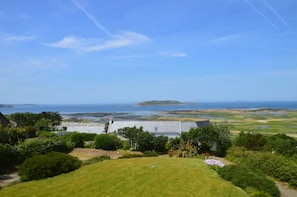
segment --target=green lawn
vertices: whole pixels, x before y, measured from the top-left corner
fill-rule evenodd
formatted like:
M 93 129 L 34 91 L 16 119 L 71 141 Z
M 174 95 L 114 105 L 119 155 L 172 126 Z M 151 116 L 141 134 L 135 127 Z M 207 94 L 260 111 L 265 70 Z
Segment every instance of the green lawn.
M 214 196 L 218 196 L 222 197 L 227 196 L 234 196 L 238 197 L 247 195 L 244 191 L 219 177 L 216 172 L 208 168 L 201 159 L 170 158 L 171 157 L 155 157 L 153 158 L 141 158 L 127 159 L 109 160 L 91 165 L 85 166 L 71 173 L 62 175 L 44 180 L 27 182 L 4 188 L 0 192 L 0 197 L 35 196 L 113 196 L 201 196 L 205 197 Z

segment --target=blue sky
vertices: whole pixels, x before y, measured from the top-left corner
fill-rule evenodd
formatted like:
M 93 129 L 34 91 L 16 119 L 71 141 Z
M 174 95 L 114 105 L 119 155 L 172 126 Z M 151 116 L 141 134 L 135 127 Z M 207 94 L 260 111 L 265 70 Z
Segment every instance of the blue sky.
M 122 103 L 156 99 L 171 99 L 183 101 L 205 102 L 210 101 L 297 101 L 297 0 L 291 0 L 199 0 L 62 0 L 18 0 L 0 0 L 0 103 L 37 103 L 46 104 L 103 103 Z

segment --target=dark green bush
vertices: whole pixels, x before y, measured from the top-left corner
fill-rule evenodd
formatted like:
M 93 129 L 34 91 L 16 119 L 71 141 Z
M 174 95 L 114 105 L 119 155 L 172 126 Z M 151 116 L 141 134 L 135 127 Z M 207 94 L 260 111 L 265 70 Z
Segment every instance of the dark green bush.
M 114 135 L 104 134 L 100 134 L 95 137 L 95 148 L 97 149 L 112 150 L 116 150 L 121 147 L 122 144 L 120 139 L 116 136 Z
M 14 170 L 14 166 L 20 162 L 19 160 L 17 151 L 15 147 L 7 144 L 5 145 L 0 143 L 0 174 L 3 174 L 8 173 Z
M 94 140 L 97 135 L 96 133 L 80 133 L 81 137 L 83 141 L 94 141 Z
M 64 173 L 70 172 L 74 170 L 79 168 L 81 166 L 81 162 L 75 157 L 62 153 L 54 152 L 52 152 L 45 155 L 36 155 L 32 157 L 25 160 L 21 165 L 19 170 L 19 174 L 21 177 L 21 181 L 26 181 L 43 179 L 49 177 L 55 176 Z
M 111 157 L 104 155 L 100 155 L 102 156 L 95 157 L 87 160 L 82 163 L 85 165 L 87 165 L 103 161 L 105 160 L 109 160 L 110 158 Z
M 235 143 L 236 146 L 244 147 L 250 150 L 262 150 L 264 146 L 265 146 L 267 142 L 267 138 L 264 135 L 260 134 L 247 133 L 241 132 L 239 136 L 236 138 Z
M 166 136 L 156 136 L 158 137 L 154 137 L 153 142 L 154 150 L 158 153 L 166 153 L 167 151 L 166 144 L 168 141 L 168 137 Z
M 74 148 L 79 147 L 83 148 L 84 146 L 84 142 L 83 135 L 81 133 L 75 132 L 71 132 L 70 134 L 62 136 L 65 138 L 67 146 L 70 147 Z
M 274 152 L 287 156 L 292 156 L 295 154 L 297 154 L 297 147 L 296 149 L 297 144 L 297 140 L 292 137 L 288 136 L 284 134 L 278 134 L 270 136 L 267 139 L 267 143 L 264 148 L 264 150 L 271 151 L 273 150 Z
M 278 197 L 280 196 L 280 192 L 277 187 L 276 187 L 274 182 L 266 178 L 264 174 L 261 173 L 257 170 L 256 169 L 241 165 L 228 165 L 230 166 L 225 166 L 219 169 L 218 172 L 222 178 L 231 182 L 235 185 L 240 187 L 244 189 L 252 188 L 256 190 L 261 192 L 262 191 L 271 195 L 271 196 Z

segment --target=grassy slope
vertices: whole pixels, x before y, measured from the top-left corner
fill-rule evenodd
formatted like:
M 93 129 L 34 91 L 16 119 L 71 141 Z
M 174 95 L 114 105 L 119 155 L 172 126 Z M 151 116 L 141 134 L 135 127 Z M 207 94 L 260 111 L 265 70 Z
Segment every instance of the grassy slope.
M 0 197 L 11 196 L 102 196 L 201 196 L 205 197 L 212 196 L 248 196 L 245 192 L 220 178 L 215 172 L 207 167 L 201 159 L 189 159 L 162 157 L 154 158 L 142 158 L 128 159 L 110 160 L 91 165 L 85 166 L 74 172 L 43 180 L 23 183 L 13 186 L 3 188 L 0 192 Z

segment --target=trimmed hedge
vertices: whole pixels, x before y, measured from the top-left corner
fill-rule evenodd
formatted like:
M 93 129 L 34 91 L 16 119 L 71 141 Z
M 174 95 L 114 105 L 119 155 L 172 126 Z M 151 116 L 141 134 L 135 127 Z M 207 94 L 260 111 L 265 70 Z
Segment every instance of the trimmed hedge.
M 240 165 L 229 165 L 218 169 L 218 172 L 221 177 L 233 183 L 233 184 L 242 188 L 248 192 L 252 190 L 255 196 L 259 196 L 259 194 L 265 195 L 265 193 L 266 193 L 274 197 L 278 197 L 280 196 L 280 192 L 277 187 L 276 187 L 274 182 L 266 178 L 264 174 L 260 173 L 258 170 L 250 168 L 246 166 Z
M 52 177 L 60 174 L 69 172 L 73 171 L 77 169 L 81 166 L 81 162 L 77 158 L 63 153 L 56 152 L 52 152 L 45 155 L 36 155 L 32 157 L 25 160 L 21 165 L 19 170 L 19 174 L 21 178 L 21 181 L 26 181 L 43 179 L 48 177 Z

